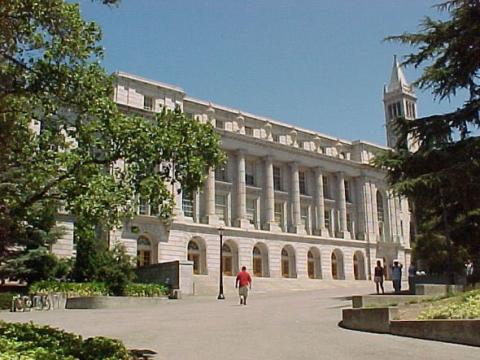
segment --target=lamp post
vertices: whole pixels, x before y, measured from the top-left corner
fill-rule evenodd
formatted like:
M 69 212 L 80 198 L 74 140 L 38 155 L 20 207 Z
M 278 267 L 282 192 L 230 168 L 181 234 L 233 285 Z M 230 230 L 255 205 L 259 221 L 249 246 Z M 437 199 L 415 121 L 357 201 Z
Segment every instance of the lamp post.
M 223 290 L 223 231 L 224 231 L 223 227 L 219 227 L 218 230 L 220 242 L 220 268 L 219 287 L 219 294 L 217 298 L 219 300 L 224 300 L 225 298 Z

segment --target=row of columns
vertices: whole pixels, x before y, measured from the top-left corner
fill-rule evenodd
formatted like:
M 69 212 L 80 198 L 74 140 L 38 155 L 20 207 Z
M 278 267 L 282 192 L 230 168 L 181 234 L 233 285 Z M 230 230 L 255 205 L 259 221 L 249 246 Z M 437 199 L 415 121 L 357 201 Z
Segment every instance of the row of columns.
M 234 220 L 234 225 L 242 228 L 248 228 L 250 224 L 246 216 L 246 195 L 245 168 L 245 162 L 246 150 L 237 150 L 237 180 L 235 185 L 236 189 L 236 217 Z M 266 156 L 264 159 L 264 172 L 265 176 L 264 187 L 264 195 L 265 221 L 263 225 L 263 229 L 274 231 L 280 229 L 274 218 L 275 196 L 273 166 L 273 156 Z M 305 233 L 305 229 L 302 224 L 301 217 L 300 185 L 299 176 L 299 167 L 297 161 L 290 163 L 291 174 L 290 201 L 292 205 L 292 219 L 291 232 L 300 234 Z M 316 226 L 315 233 L 321 236 L 328 236 L 329 234 L 325 224 L 325 212 L 323 184 L 323 172 L 321 167 L 317 167 L 314 172 L 315 180 L 314 204 L 316 209 L 314 212 Z M 349 238 L 350 234 L 347 228 L 347 212 L 345 192 L 345 180 L 343 172 L 337 172 L 338 205 L 340 225 L 340 234 L 336 235 L 345 238 Z M 205 187 L 206 197 L 205 216 L 204 221 L 209 224 L 216 224 L 218 219 L 215 213 L 215 171 L 210 168 Z

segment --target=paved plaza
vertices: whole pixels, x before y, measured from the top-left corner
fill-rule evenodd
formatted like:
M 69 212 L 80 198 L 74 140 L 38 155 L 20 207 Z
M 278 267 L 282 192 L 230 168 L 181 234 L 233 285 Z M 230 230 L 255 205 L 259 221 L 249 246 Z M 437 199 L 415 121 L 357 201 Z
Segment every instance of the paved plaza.
M 293 291 L 271 294 L 252 292 L 247 306 L 239 306 L 237 297 L 229 296 L 222 302 L 211 296 L 190 297 L 182 300 L 165 300 L 165 304 L 143 309 L 97 310 L 61 310 L 45 312 L 17 313 L 1 312 L 0 318 L 9 321 L 33 321 L 37 323 L 48 324 L 87 336 L 101 335 L 122 339 L 129 348 L 154 350 L 157 354 L 156 359 L 323 359 L 439 359 L 479 359 L 480 350 L 474 347 L 386 335 L 375 334 L 348 330 L 337 327 L 341 317 L 341 309 L 351 305 L 347 298 L 353 291 L 344 287 L 311 291 Z M 372 290 L 371 286 L 352 290 L 358 294 L 365 294 Z

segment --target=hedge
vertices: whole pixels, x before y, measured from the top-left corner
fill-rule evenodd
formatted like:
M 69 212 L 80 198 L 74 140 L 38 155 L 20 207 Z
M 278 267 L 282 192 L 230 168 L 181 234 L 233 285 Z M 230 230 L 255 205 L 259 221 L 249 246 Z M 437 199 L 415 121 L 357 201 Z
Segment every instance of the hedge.
M 134 358 L 120 341 L 103 337 L 94 337 L 83 340 L 81 336 L 46 326 L 35 325 L 32 323 L 7 323 L 0 321 L 0 360 L 14 359 L 31 360 L 45 359 L 46 360 L 58 360 L 62 359 L 73 360 L 92 360 L 96 359 L 115 360 L 128 360 Z
M 104 283 L 99 282 L 79 283 L 60 282 L 52 281 L 40 281 L 31 285 L 29 290 L 31 294 L 44 293 L 51 293 L 53 292 L 66 294 L 68 296 L 108 296 L 109 294 L 107 287 Z M 132 283 L 127 285 L 125 293 L 126 296 L 147 297 L 166 296 L 170 292 L 167 286 L 160 284 L 152 284 Z

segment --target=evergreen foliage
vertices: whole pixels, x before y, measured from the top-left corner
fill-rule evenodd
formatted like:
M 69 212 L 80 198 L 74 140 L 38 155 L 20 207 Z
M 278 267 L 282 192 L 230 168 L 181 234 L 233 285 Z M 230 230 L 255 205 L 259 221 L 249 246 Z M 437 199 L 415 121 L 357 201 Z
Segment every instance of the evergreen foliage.
M 395 122 L 399 138 L 395 151 L 376 157 L 375 164 L 388 170 L 388 179 L 397 193 L 407 196 L 413 202 L 419 233 L 415 250 L 416 254 L 432 268 L 445 271 L 447 263 L 459 270 L 465 258 L 480 259 L 480 159 L 479 115 L 480 103 L 480 0 L 452 0 L 438 5 L 438 9 L 448 14 L 447 20 L 435 20 L 428 17 L 423 19 L 420 32 L 403 34 L 386 38 L 413 46 L 417 51 L 406 57 L 404 65 L 425 66 L 422 74 L 415 84 L 423 89 L 430 89 L 439 102 L 455 95 L 461 90 L 466 90 L 467 96 L 463 105 L 453 112 L 428 116 L 411 121 L 400 118 Z M 418 150 L 411 152 L 407 145 L 407 140 L 413 140 L 418 146 Z

